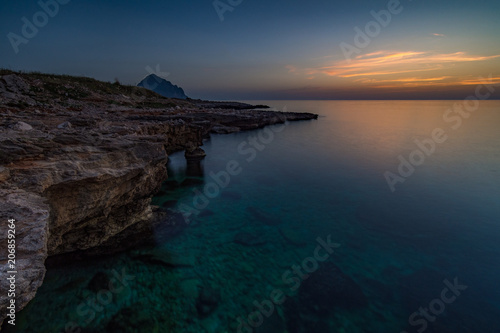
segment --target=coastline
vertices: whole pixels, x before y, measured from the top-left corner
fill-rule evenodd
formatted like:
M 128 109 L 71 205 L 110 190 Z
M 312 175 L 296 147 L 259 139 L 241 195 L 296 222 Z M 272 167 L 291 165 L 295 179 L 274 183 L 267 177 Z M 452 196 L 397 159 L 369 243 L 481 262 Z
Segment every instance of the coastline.
M 239 103 L 168 99 L 142 88 L 107 83 L 87 78 L 32 73 L 28 74 L 2 71 L 0 78 L 0 117 L 1 121 L 0 144 L 0 180 L 1 214 L 3 220 L 15 219 L 17 223 L 17 281 L 16 310 L 20 311 L 32 299 L 43 282 L 46 258 L 53 256 L 90 250 L 97 251 L 102 244 L 114 247 L 122 232 L 154 223 L 155 215 L 151 206 L 151 199 L 168 177 L 166 167 L 169 154 L 178 151 L 194 152 L 211 133 L 223 134 L 256 129 L 289 121 L 317 119 L 316 114 L 253 110 L 251 105 Z M 7 314 L 7 294 L 0 296 L 0 327 Z M 7 243 L 6 223 L 0 225 L 2 245 Z M 2 272 L 7 271 L 7 258 L 3 253 L 0 262 Z M 8 286 L 3 278 L 0 284 L 2 290 Z

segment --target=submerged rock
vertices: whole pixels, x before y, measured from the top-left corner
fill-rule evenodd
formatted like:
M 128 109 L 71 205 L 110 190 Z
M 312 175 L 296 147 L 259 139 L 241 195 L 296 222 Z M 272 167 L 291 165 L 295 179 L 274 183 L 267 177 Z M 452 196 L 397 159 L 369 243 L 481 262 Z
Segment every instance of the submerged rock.
M 254 329 L 254 333 L 271 333 L 284 332 L 286 327 L 285 328 L 285 323 L 275 308 L 272 314 L 268 317 L 267 316 L 264 318 L 264 322 L 259 326 Z
M 400 290 L 399 292 L 402 296 L 403 305 L 405 306 L 408 311 L 413 311 L 434 298 L 439 294 L 443 287 L 442 281 L 447 277 L 433 269 L 423 268 L 412 273 L 412 274 L 404 276 L 398 279 L 398 282 Z
M 220 295 L 219 291 L 211 287 L 203 287 L 200 292 L 199 296 L 196 302 L 196 308 L 198 313 L 200 317 L 205 317 L 209 315 L 216 309 L 219 304 L 220 300 Z
M 235 243 L 247 246 L 252 246 L 261 245 L 266 243 L 266 241 L 261 235 L 253 234 L 246 232 L 240 232 L 235 235 L 234 240 Z
M 243 196 L 241 194 L 237 192 L 227 191 L 223 191 L 221 195 L 222 198 L 232 200 L 238 201 L 236 200 L 241 200 Z
M 157 320 L 152 313 L 151 313 L 142 309 L 146 308 L 141 304 L 137 303 L 131 306 L 121 309 L 108 323 L 106 327 L 106 332 L 125 333 L 133 333 L 140 332 L 157 333 L 161 332 L 160 327 Z
M 283 227 L 279 228 L 280 233 L 283 237 L 286 240 L 293 245 L 298 246 L 305 246 L 307 243 L 304 236 L 304 232 L 303 230 L 288 228 L 290 227 Z
M 150 250 L 142 250 L 134 252 L 132 255 L 134 257 L 147 262 L 163 264 L 170 267 L 190 267 L 195 266 L 196 260 L 195 256 L 190 253 L 181 253 L 159 248 L 155 248 Z
M 273 217 L 263 213 L 256 208 L 254 207 L 247 207 L 246 209 L 251 215 L 254 218 L 260 222 L 264 224 L 272 226 L 272 225 L 276 225 L 281 224 L 282 221 L 278 218 L 273 218 Z
M 362 307 L 367 305 L 367 300 L 362 290 L 351 277 L 342 272 L 340 268 L 331 262 L 324 262 L 316 272 L 311 273 L 309 277 L 301 285 L 299 291 L 299 299 L 302 305 L 310 312 L 321 314 L 327 314 L 336 307 L 350 309 L 358 307 Z
M 212 210 L 208 209 L 204 209 L 199 215 L 200 218 L 209 217 L 215 215 L 215 214 Z

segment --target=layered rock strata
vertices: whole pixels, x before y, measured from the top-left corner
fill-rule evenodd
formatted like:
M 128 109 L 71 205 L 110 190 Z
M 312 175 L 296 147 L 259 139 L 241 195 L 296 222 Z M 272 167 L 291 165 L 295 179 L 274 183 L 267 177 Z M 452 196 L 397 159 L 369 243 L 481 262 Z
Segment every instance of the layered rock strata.
M 153 195 L 167 178 L 166 163 L 170 152 L 185 150 L 188 158 L 202 158 L 204 153 L 198 148 L 210 133 L 225 133 L 258 128 L 291 120 L 315 119 L 317 115 L 250 110 L 250 105 L 234 103 L 234 109 L 229 109 L 227 103 L 168 99 L 141 88 L 101 82 L 92 79 L 40 74 L 23 74 L 0 70 L 0 176 L 0 325 L 6 314 L 8 285 L 5 276 L 8 270 L 7 251 L 7 220 L 16 219 L 16 306 L 18 312 L 34 297 L 44 278 L 46 257 L 55 255 L 88 250 L 112 244 L 124 230 L 141 230 L 135 226 L 152 224 L 153 212 L 150 203 Z

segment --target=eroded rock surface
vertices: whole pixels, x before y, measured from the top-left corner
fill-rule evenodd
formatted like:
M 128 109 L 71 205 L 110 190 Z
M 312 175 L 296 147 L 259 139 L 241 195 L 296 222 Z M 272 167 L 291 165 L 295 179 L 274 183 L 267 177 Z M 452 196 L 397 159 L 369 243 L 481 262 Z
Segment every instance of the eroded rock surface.
M 2 271 L 0 281 L 0 324 L 5 317 L 7 304 L 5 279 L 7 260 L 7 219 L 16 219 L 17 309 L 21 310 L 34 296 L 45 275 L 45 259 L 50 256 L 89 250 L 97 252 L 100 246 L 108 251 L 127 235 L 144 232 L 155 222 L 150 204 L 153 195 L 167 178 L 166 164 L 169 152 L 188 150 L 188 157 L 201 158 L 203 152 L 196 149 L 210 133 L 225 133 L 258 128 L 291 120 L 315 119 L 316 115 L 251 110 L 251 105 L 235 103 L 168 99 L 142 88 L 106 83 L 87 78 L 38 74 L 22 74 L 0 70 L 0 264 Z

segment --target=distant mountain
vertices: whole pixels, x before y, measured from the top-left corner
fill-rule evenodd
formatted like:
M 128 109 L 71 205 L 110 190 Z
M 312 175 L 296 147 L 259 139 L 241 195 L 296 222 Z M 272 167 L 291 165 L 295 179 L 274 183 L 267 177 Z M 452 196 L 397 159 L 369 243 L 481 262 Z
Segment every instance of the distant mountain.
M 165 97 L 170 98 L 186 99 L 188 98 L 185 94 L 182 88 L 172 84 L 171 82 L 164 79 L 154 74 L 150 74 L 141 81 L 137 86 L 146 88 L 155 92 Z

